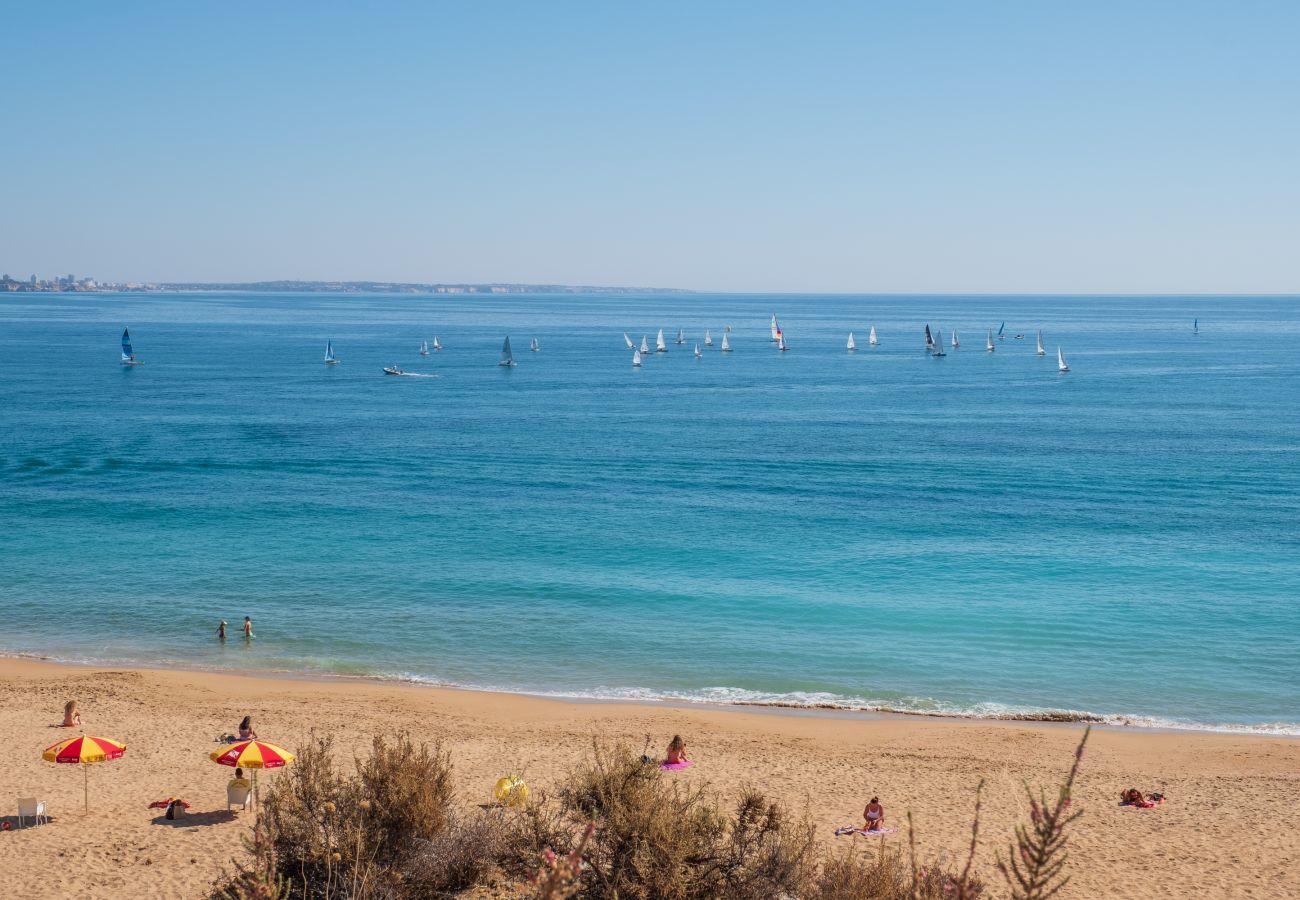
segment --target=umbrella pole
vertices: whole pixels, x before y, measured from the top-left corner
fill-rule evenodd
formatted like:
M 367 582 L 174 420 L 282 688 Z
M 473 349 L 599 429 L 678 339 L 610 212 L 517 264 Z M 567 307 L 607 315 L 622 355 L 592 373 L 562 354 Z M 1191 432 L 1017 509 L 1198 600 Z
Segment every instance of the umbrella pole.
M 88 766 L 84 763 L 82 763 L 83 773 L 83 778 L 84 808 L 83 815 L 88 815 Z

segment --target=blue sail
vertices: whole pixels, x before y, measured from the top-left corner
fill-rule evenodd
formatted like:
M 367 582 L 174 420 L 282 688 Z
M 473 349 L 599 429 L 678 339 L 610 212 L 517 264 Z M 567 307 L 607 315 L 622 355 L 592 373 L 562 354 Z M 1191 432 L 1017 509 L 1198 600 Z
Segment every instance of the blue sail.
M 133 359 L 133 353 L 130 341 L 128 329 L 124 329 L 122 337 L 122 354 L 124 359 Z
M 999 338 L 1002 337 L 1005 326 L 1005 322 L 1002 322 L 998 331 Z

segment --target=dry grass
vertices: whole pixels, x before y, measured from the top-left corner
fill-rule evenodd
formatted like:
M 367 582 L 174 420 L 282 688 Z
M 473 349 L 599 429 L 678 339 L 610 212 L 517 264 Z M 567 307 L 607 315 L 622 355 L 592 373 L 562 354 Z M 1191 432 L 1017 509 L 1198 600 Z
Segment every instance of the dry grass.
M 495 884 L 502 872 L 521 890 L 531 881 L 536 896 L 642 900 L 769 900 L 775 898 L 830 900 L 975 900 L 986 895 L 986 886 L 970 874 L 979 838 L 980 795 L 977 790 L 970 843 L 964 866 L 957 870 L 938 861 L 918 862 L 909 815 L 909 853 L 883 843 L 874 848 L 854 848 L 825 858 L 818 852 L 811 825 L 751 788 L 730 804 L 670 777 L 626 747 L 595 744 L 592 759 L 570 775 L 555 796 L 540 795 L 521 809 L 466 810 L 455 798 L 450 755 L 439 746 L 416 745 L 403 735 L 390 742 L 377 738 L 367 759 L 355 761 L 355 775 L 340 772 L 328 738 L 313 738 L 269 796 L 249 846 L 252 862 L 241 866 L 213 894 L 229 900 L 437 898 Z M 1013 897 L 1040 900 L 1064 886 L 1067 830 L 1079 813 L 1070 809 L 1070 795 L 1084 743 L 1053 805 L 1030 792 L 1030 822 L 1018 828 L 1009 861 L 998 860 Z

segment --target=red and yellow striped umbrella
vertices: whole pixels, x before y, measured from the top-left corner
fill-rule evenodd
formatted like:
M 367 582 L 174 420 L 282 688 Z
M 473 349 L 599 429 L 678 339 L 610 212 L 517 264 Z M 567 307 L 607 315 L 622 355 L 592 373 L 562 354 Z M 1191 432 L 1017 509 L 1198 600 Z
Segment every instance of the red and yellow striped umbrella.
M 126 745 L 110 739 L 85 735 L 83 734 L 60 742 L 46 749 L 42 754 L 43 759 L 50 762 L 69 764 L 80 764 L 83 768 L 83 787 L 85 810 L 88 814 L 88 764 L 114 760 L 122 757 L 126 749 Z
M 276 768 L 285 766 L 293 761 L 294 754 L 275 745 L 255 740 L 246 740 L 231 745 L 225 749 L 210 752 L 210 758 L 219 764 L 239 768 L 249 768 L 253 770 L 253 792 L 255 808 L 259 804 L 258 797 L 257 770 L 264 768 Z
M 58 743 L 46 749 L 42 755 L 43 759 L 50 762 L 70 764 L 80 764 L 100 762 L 120 758 L 124 753 L 127 746 L 114 740 L 86 735 L 79 735 Z
M 227 748 L 213 751 L 210 755 L 211 759 L 219 764 L 234 767 L 255 769 L 283 767 L 294 760 L 294 754 L 275 745 L 255 740 L 237 742 Z

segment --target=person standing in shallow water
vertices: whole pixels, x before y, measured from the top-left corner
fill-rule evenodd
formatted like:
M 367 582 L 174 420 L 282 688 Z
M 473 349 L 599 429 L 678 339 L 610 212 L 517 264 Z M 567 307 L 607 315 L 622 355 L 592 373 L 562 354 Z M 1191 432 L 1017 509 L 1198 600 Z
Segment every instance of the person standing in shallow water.
M 243 624 L 243 635 L 247 640 L 253 636 L 251 617 L 245 616 Z
M 227 621 L 221 620 L 217 631 L 217 635 L 220 641 L 224 642 L 227 637 Z

